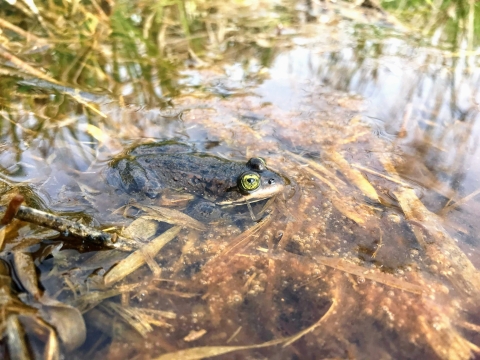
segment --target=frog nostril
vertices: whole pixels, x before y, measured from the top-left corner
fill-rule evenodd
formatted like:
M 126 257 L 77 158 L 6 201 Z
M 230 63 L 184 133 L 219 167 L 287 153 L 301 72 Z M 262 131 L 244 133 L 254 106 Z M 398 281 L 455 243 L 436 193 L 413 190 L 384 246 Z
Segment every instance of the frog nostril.
M 268 183 L 271 185 L 275 184 L 275 179 L 270 179 L 269 178 Z

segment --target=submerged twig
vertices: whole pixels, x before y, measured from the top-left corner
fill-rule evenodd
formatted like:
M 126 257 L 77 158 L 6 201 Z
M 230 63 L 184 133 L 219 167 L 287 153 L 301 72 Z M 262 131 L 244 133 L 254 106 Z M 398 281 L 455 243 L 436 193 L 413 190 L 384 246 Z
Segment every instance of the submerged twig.
M 10 223 L 16 215 L 20 207 L 22 202 L 24 201 L 24 197 L 22 195 L 18 194 L 16 194 L 9 203 L 4 215 L 0 221 L 0 225 L 6 225 Z
M 126 251 L 130 251 L 138 247 L 134 241 L 119 237 L 115 234 L 107 233 L 84 225 L 77 222 L 47 213 L 39 210 L 24 206 L 19 206 L 23 200 L 23 196 L 17 195 L 11 200 L 4 216 L 1 221 L 1 224 L 7 224 L 14 218 L 59 231 L 64 236 L 70 236 L 79 237 L 98 245 L 110 247 Z
M 59 231 L 62 235 L 67 236 L 74 235 L 89 240 L 100 245 L 114 245 L 114 235 L 97 230 L 76 222 L 66 219 L 35 209 L 23 206 L 20 206 L 15 217 L 23 221 L 34 223 L 38 225 L 47 227 Z

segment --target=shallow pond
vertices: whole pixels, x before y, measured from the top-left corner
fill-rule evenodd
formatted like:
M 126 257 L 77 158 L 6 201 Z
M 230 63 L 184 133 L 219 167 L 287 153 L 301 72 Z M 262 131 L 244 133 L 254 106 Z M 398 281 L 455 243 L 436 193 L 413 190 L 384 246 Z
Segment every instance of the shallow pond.
M 0 304 L 2 308 L 0 358 L 58 359 L 59 353 L 74 359 L 198 359 L 215 356 L 226 359 L 300 359 L 343 358 L 468 359 L 480 356 L 480 278 L 479 167 L 479 110 L 478 3 L 461 2 L 426 4 L 385 2 L 383 10 L 376 2 L 280 1 L 201 1 L 3 2 L 0 6 L 0 193 L 3 206 L 20 192 L 29 206 L 116 236 L 113 248 L 16 219 L 0 229 Z M 197 154 L 245 164 L 250 158 L 264 158 L 269 169 L 281 175 L 286 183 L 281 192 L 264 200 L 232 207 L 210 222 L 192 218 L 189 208 L 200 195 L 181 186 L 170 186 L 157 197 L 118 191 L 110 186 L 107 169 L 117 157 L 131 158 L 134 146 L 153 143 L 184 144 Z

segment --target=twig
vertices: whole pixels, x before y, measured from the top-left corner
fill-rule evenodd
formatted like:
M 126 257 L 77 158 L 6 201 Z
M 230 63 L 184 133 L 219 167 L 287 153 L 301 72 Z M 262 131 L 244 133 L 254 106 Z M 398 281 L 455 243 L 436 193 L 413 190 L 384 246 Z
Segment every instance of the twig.
M 8 224 L 14 218 L 59 231 L 61 235 L 67 237 L 69 236 L 78 237 L 98 245 L 105 246 L 125 251 L 129 251 L 138 248 L 137 244 L 133 241 L 116 235 L 97 230 L 74 221 L 50 214 L 39 210 L 24 206 L 19 206 L 23 201 L 23 196 L 17 194 L 9 204 L 4 216 L 0 222 L 3 225 Z
M 6 225 L 10 223 L 16 215 L 19 209 L 21 204 L 24 200 L 24 199 L 23 195 L 17 194 L 12 199 L 8 205 L 8 206 L 3 217 L 0 221 L 1 226 L 2 225 Z

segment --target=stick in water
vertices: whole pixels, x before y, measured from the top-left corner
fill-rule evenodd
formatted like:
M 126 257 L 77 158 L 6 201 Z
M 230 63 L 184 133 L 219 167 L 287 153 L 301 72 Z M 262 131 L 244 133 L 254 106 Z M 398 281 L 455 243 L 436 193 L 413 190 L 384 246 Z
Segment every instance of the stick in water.
M 71 236 L 78 237 L 99 245 L 111 247 L 121 250 L 130 251 L 138 247 L 134 241 L 122 238 L 118 238 L 116 234 L 112 234 L 97 230 L 79 223 L 32 208 L 24 206 L 20 206 L 24 199 L 22 195 L 16 195 L 10 202 L 4 215 L 0 222 L 1 225 L 5 225 L 11 222 L 14 217 L 20 220 L 32 223 L 59 231 L 61 235 L 66 237 Z
M 0 221 L 0 225 L 6 225 L 10 223 L 16 215 L 20 207 L 22 202 L 24 201 L 24 197 L 22 195 L 18 194 L 16 194 L 9 203 L 7 208 L 3 217 Z

